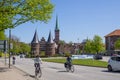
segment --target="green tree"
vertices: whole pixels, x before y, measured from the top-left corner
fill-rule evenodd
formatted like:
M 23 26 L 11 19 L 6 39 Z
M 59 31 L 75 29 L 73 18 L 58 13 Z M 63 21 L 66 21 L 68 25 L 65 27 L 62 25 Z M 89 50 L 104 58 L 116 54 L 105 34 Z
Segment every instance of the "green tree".
M 11 41 L 13 45 L 13 49 L 11 49 L 11 52 L 14 54 L 25 53 L 29 53 L 30 51 L 30 46 L 27 44 L 23 42 L 20 42 L 19 38 L 13 35 L 11 37 Z
M 62 45 L 64 45 L 66 42 L 64 40 L 60 40 L 60 42 L 58 42 Z
M 13 45 L 13 49 L 11 49 L 11 52 L 14 54 L 18 54 L 20 51 L 20 43 L 18 42 L 20 42 L 18 37 L 17 37 L 13 35 L 11 37 L 11 42 Z
M 19 42 L 15 41 L 12 41 L 13 47 L 13 49 L 11 49 L 12 54 L 19 54 L 20 50 L 20 46 Z
M 102 43 L 102 38 L 100 36 L 96 35 L 95 35 L 93 39 L 92 45 L 92 49 L 98 54 L 100 52 L 104 50 L 103 41 Z
M 12 41 L 13 45 L 13 49 L 11 49 L 11 52 L 14 54 L 25 53 L 25 54 L 29 53 L 31 48 L 28 44 L 21 42 Z
M 20 48 L 21 50 L 19 51 L 26 54 L 29 53 L 31 49 L 30 45 L 26 44 L 22 42 L 20 44 Z
M 29 21 L 34 22 L 39 21 L 43 22 L 47 22 L 51 17 L 51 13 L 53 12 L 53 7 L 54 7 L 52 3 L 51 4 L 50 0 L 1 0 L 0 3 L 0 31 L 8 28 L 13 28 L 19 25 Z
M 8 28 L 9 26 L 9 29 L 12 25 L 12 21 L 14 14 L 11 14 L 12 10 L 12 6 L 10 4 L 10 0 L 1 0 L 0 3 L 0 31 L 4 31 L 3 30 Z M 8 5 L 8 3 L 9 3 L 9 4 Z
M 117 39 L 114 45 L 115 45 L 115 49 L 120 49 L 120 38 L 118 39 Z
M 85 52 L 88 53 L 92 53 L 92 40 L 88 39 L 88 41 L 87 39 L 84 47 Z
M 4 31 L 0 31 L 0 40 L 5 40 L 6 38 L 6 34 L 5 36 Z

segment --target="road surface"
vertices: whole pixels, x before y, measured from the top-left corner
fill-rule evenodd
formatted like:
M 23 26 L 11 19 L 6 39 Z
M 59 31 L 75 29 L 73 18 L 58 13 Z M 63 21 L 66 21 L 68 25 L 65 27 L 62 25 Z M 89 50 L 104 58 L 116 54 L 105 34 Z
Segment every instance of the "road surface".
M 75 72 L 74 73 L 68 72 L 66 72 L 66 69 L 65 69 L 63 64 L 58 63 L 44 62 L 43 63 L 41 67 L 42 67 L 42 72 L 43 74 L 40 80 L 119 80 L 120 78 L 120 72 L 108 72 L 106 68 L 88 67 L 86 66 L 80 66 L 74 65 L 75 69 Z M 32 76 L 34 76 L 34 61 L 31 59 L 21 58 L 17 58 L 15 66 L 20 69 L 28 73 Z

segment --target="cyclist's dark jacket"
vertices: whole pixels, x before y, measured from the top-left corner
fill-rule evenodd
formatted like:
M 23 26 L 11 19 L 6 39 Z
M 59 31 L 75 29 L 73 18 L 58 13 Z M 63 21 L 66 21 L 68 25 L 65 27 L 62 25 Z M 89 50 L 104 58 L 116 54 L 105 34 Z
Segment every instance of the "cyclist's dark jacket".
M 67 62 L 69 63 L 73 62 L 72 61 L 71 57 L 67 57 Z

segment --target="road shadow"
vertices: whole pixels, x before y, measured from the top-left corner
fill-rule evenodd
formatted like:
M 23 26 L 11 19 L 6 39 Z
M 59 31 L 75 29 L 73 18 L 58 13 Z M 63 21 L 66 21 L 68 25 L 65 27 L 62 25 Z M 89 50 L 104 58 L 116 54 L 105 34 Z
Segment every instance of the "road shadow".
M 24 74 L 24 76 L 31 76 L 28 74 Z
M 64 70 L 65 71 L 61 70 L 63 71 L 56 71 L 59 72 L 68 72 Z
M 35 75 L 29 75 L 30 77 L 35 78 Z
M 120 73 L 120 71 L 114 71 L 102 70 L 102 72 L 111 73 Z
M 62 68 L 54 67 L 50 67 L 48 68 L 59 70 L 57 69 L 61 69 Z
M 0 67 L 0 72 L 5 72 L 9 70 L 9 68 L 5 67 Z

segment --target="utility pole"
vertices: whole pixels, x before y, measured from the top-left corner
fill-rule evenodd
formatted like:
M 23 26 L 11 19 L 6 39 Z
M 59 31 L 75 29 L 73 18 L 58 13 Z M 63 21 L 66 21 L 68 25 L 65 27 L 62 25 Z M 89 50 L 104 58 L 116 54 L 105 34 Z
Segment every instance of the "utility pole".
M 10 58 L 11 56 L 10 51 L 11 47 L 10 49 L 11 45 L 10 47 L 11 39 L 11 29 L 9 29 L 9 69 L 10 67 Z

